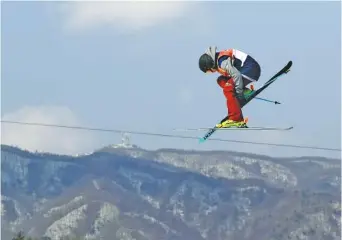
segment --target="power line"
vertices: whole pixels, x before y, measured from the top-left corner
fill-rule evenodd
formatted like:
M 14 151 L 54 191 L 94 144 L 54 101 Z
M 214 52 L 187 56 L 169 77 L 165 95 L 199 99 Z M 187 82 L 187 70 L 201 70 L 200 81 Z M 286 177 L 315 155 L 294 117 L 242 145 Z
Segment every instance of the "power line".
M 95 128 L 86 127 L 78 126 L 72 126 L 52 124 L 36 123 L 13 121 L 1 120 L 2 123 L 16 124 L 25 125 L 29 125 L 47 127 L 66 128 L 71 129 L 75 129 L 89 131 L 113 132 L 118 133 L 127 133 L 140 135 L 144 135 L 164 137 L 174 138 L 189 139 L 198 139 L 198 137 L 187 136 L 181 135 L 176 135 L 156 133 L 146 132 L 130 131 L 113 129 Z M 290 144 L 271 143 L 265 142 L 246 141 L 227 139 L 211 138 L 207 140 L 213 141 L 230 142 L 246 144 L 262 145 L 273 146 L 283 147 L 298 148 L 302 148 L 329 151 L 341 151 L 341 149 L 335 148 L 331 148 L 314 146 L 310 146 Z

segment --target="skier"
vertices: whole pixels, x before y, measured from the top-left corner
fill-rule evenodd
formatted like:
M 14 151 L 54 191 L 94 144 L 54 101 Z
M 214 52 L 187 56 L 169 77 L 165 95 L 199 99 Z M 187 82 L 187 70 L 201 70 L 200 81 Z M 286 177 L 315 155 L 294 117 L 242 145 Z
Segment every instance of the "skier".
M 228 117 L 220 123 L 216 125 L 217 128 L 228 127 L 247 127 L 242 114 L 241 105 L 244 105 L 245 98 L 244 97 L 244 90 L 246 90 L 246 86 L 252 82 L 258 81 L 261 73 L 261 68 L 257 61 L 247 54 L 236 49 L 229 49 L 216 52 L 217 46 L 211 46 L 199 57 L 199 68 L 205 73 L 212 73 L 217 72 L 221 74 L 217 79 L 217 83 L 223 90 L 228 110 Z

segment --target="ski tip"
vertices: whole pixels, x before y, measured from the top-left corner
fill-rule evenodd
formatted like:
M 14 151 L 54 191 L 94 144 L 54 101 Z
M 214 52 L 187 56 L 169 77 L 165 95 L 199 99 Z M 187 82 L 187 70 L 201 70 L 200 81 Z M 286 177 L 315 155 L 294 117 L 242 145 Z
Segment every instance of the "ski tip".
M 206 139 L 200 138 L 199 141 L 199 143 L 203 143 L 205 140 Z

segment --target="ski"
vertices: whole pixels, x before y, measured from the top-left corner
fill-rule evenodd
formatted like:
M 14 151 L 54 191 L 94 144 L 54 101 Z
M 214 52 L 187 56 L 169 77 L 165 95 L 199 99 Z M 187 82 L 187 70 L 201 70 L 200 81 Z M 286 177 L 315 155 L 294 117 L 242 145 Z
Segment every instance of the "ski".
M 219 128 L 206 127 L 204 128 L 195 128 L 177 129 L 172 129 L 175 131 L 202 131 L 214 129 L 215 129 L 215 131 L 225 130 L 223 131 L 230 130 L 258 130 L 275 131 L 287 131 L 293 129 L 293 126 L 289 126 L 291 127 L 283 127 L 285 128 L 279 127 L 239 127 L 241 128 L 237 127 Z
M 286 65 L 271 78 L 260 88 L 259 89 L 254 91 L 254 90 L 248 95 L 245 102 L 241 107 L 242 108 L 254 98 L 258 95 L 270 85 L 274 82 L 281 76 L 284 74 L 286 74 L 289 72 L 292 65 L 292 61 L 289 61 Z M 212 127 L 214 128 L 209 128 L 209 130 L 204 136 L 199 139 L 200 144 L 201 143 L 207 140 L 215 131 L 219 129 L 220 128 Z M 226 116 L 225 118 L 221 120 L 221 123 L 227 119 L 228 117 Z

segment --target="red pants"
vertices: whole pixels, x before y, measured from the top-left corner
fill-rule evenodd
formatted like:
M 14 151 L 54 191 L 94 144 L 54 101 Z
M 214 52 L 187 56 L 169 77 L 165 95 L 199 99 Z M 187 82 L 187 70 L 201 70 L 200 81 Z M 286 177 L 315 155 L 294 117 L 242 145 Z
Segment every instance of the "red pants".
M 236 96 L 235 89 L 235 85 L 233 79 L 228 77 L 220 76 L 217 80 L 218 85 L 223 89 L 223 92 L 226 99 L 226 102 L 228 110 L 228 118 L 229 120 L 240 121 L 244 121 L 243 116 L 239 101 L 238 100 Z

